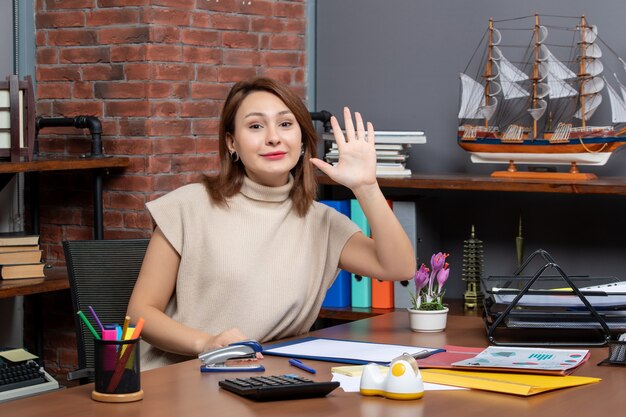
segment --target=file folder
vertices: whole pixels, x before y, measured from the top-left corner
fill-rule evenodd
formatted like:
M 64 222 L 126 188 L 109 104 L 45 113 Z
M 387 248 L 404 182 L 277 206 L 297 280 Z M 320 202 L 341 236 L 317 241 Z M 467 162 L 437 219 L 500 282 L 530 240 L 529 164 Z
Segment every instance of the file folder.
M 417 221 L 416 204 L 412 201 L 393 201 L 393 211 L 396 217 L 402 226 L 409 239 L 414 251 L 415 256 L 417 257 Z M 412 302 L 407 289 L 409 286 L 414 293 L 415 287 L 413 281 L 398 281 L 394 282 L 394 304 L 396 308 L 408 308 L 412 306 Z
M 322 307 L 327 308 L 351 307 L 351 274 L 346 271 L 340 270 L 334 282 L 328 290 L 322 304 Z M 320 202 L 333 208 L 350 218 L 350 200 L 320 200 Z
M 368 277 L 363 277 L 359 275 L 353 274 L 351 276 L 351 303 L 352 307 L 367 308 L 371 308 L 371 279 Z M 370 229 L 369 224 L 357 200 L 353 198 L 350 202 L 351 220 L 360 227 L 364 235 L 370 236 Z
M 371 283 L 372 293 L 372 297 L 371 304 L 372 308 L 394 308 L 394 281 L 382 281 L 376 278 L 372 278 Z M 387 202 L 389 206 L 393 209 L 393 202 L 388 199 Z M 375 238 L 374 236 L 371 237 Z

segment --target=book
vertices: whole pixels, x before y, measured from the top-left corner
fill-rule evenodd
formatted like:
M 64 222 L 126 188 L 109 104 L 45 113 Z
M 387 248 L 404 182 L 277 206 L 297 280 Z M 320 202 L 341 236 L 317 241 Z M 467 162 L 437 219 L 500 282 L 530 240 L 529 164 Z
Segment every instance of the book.
M 33 250 L 31 251 L 19 251 L 0 253 L 0 265 L 30 264 L 40 262 L 41 260 L 42 250 Z
M 39 245 L 12 245 L 8 246 L 0 246 L 0 253 L 12 252 L 31 251 L 38 250 L 40 249 Z
M 375 131 L 375 144 L 425 144 L 427 141 L 425 133 L 422 131 Z M 322 135 L 323 140 L 334 141 L 334 135 L 331 133 L 326 133 Z
M 11 265 L 0 265 L 0 277 L 3 279 L 15 279 L 34 278 L 38 278 L 45 277 L 44 270 L 45 263 L 35 263 L 31 264 Z
M 28 234 L 25 232 L 5 232 L 0 234 L 0 246 L 14 246 L 33 245 L 37 245 L 39 242 L 39 236 L 37 235 Z

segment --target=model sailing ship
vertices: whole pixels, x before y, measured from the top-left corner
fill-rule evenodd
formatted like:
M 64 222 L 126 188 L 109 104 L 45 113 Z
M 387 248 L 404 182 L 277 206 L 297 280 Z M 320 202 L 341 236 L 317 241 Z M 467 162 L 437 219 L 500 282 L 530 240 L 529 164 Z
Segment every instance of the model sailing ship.
M 620 75 L 624 76 L 626 65 L 599 37 L 597 27 L 588 23 L 585 18 L 565 18 L 575 23 L 569 27 L 546 25 L 536 16 L 495 22 L 491 18 L 485 35 L 487 47 L 482 60 L 476 68 L 477 75 L 473 77 L 467 74 L 472 62 L 461 76 L 461 102 L 458 116 L 460 123 L 457 140 L 460 146 L 470 153 L 472 162 L 509 162 L 509 173 L 516 173 L 515 162 L 534 164 L 571 164 L 570 173 L 579 175 L 576 165 L 604 165 L 615 150 L 626 144 L 626 89 L 616 74 L 609 80 L 601 58 L 603 54 L 600 45 L 615 55 L 615 64 L 620 67 Z M 520 29 L 510 27 L 514 23 L 534 17 L 534 25 L 530 25 L 530 40 L 524 48 L 508 43 L 502 33 L 518 34 Z M 612 115 L 611 124 L 591 125 L 599 117 L 591 118 L 602 102 L 604 95 L 608 95 Z M 506 57 L 505 50 L 525 51 L 518 61 Z M 559 44 L 559 37 L 550 35 L 556 32 L 571 44 Z

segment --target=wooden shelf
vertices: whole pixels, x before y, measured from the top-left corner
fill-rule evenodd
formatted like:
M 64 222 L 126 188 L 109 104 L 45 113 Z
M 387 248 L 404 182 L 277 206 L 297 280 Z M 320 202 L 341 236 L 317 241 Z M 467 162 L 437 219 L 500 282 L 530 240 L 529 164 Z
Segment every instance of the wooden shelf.
M 325 308 L 323 307 L 318 314 L 318 318 L 325 319 L 331 319 L 351 321 L 367 318 L 399 311 L 407 311 L 403 308 L 392 308 L 388 309 L 376 308 L 359 308 L 353 307 L 331 308 Z M 450 309 L 449 314 L 454 315 L 476 316 L 481 314 L 482 310 L 464 310 L 463 299 L 452 299 L 452 298 L 445 301 L 449 308 Z
M 59 171 L 70 170 L 93 169 L 104 168 L 127 167 L 131 160 L 127 157 L 106 156 L 100 157 L 83 157 L 50 156 L 45 158 L 41 157 L 33 161 L 27 162 L 4 162 L 0 161 L 0 174 L 4 174 L 24 172 Z
M 384 177 L 377 180 L 381 188 L 395 188 L 433 190 L 461 190 L 484 191 L 528 192 L 574 194 L 591 194 L 626 195 L 626 178 L 616 177 L 603 178 L 591 180 L 576 180 L 515 179 L 463 174 L 414 174 L 409 177 L 397 178 Z M 319 185 L 339 185 L 324 174 L 318 173 L 317 178 Z
M 318 314 L 318 318 L 326 319 L 341 320 L 352 321 L 376 316 L 390 313 L 396 311 L 396 309 L 385 309 L 344 307 L 342 308 L 322 308 Z
M 45 278 L 20 279 L 4 280 L 0 279 L 0 298 L 6 298 L 23 295 L 45 293 L 53 291 L 64 290 L 69 288 L 69 283 L 67 275 L 67 271 L 65 267 L 55 267 L 50 269 L 45 269 Z

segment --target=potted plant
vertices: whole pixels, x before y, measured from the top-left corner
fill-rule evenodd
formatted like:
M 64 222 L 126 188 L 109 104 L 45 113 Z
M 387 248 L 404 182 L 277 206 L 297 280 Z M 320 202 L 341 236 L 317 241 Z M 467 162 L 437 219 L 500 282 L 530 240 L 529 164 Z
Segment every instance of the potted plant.
M 431 269 L 422 264 L 415 274 L 414 281 L 416 290 L 414 294 L 409 287 L 408 289 L 412 302 L 412 308 L 408 309 L 410 320 L 410 324 L 411 330 L 419 332 L 438 332 L 445 329 L 447 320 L 448 308 L 443 302 L 443 298 L 445 291 L 443 287 L 449 276 L 450 270 L 446 259 L 450 254 L 439 252 L 431 256 Z

